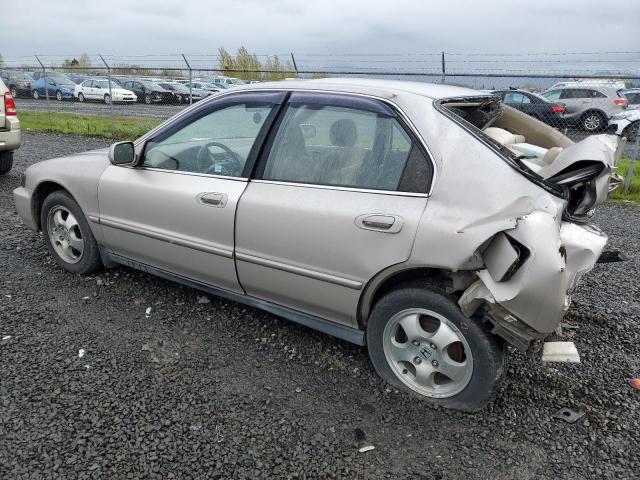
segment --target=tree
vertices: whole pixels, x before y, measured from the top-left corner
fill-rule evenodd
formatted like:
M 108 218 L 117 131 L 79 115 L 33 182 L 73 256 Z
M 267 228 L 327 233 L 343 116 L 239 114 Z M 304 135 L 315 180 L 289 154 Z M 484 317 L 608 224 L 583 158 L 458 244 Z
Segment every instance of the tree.
M 236 56 L 234 57 L 223 47 L 218 48 L 219 60 L 219 69 L 224 75 L 237 77 L 246 80 L 272 80 L 283 79 L 289 77 L 294 68 L 290 60 L 283 64 L 277 55 L 273 56 L 268 56 L 264 64 L 259 60 L 256 54 L 252 54 L 243 46 L 238 49 Z

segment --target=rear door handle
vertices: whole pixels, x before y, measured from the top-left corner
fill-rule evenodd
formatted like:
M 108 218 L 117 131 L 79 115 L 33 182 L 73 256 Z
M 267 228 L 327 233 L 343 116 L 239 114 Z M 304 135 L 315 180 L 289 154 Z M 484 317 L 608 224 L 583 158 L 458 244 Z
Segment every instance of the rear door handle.
M 396 215 L 384 214 L 363 214 L 355 218 L 355 224 L 360 228 L 367 230 L 378 231 L 386 233 L 396 233 L 401 230 L 403 221 L 402 217 Z
M 202 204 L 219 208 L 225 207 L 227 202 L 227 195 L 222 193 L 214 192 L 205 192 L 197 195 L 197 201 Z

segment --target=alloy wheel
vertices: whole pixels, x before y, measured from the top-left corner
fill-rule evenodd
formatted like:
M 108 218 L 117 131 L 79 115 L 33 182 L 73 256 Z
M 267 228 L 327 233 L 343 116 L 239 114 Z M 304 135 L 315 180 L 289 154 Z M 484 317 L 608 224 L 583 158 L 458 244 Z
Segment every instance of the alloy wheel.
M 47 232 L 52 245 L 55 251 L 65 262 L 73 264 L 79 262 L 82 257 L 85 245 L 79 223 L 73 214 L 65 207 L 58 205 L 50 210 L 47 219 Z
M 56 98 L 58 101 L 62 101 L 63 97 L 62 98 L 62 93 L 59 91 L 57 91 L 56 94 Z
M 589 131 L 594 131 L 600 128 L 602 122 L 601 117 L 597 114 L 590 114 L 585 117 L 585 118 L 583 122 L 584 128 Z
M 412 390 L 424 396 L 435 398 L 445 398 L 453 396 L 462 391 L 470 381 L 473 371 L 473 359 L 469 345 L 457 326 L 439 313 L 425 309 L 411 309 L 399 312 L 387 322 L 383 335 L 383 350 L 388 363 L 399 380 Z

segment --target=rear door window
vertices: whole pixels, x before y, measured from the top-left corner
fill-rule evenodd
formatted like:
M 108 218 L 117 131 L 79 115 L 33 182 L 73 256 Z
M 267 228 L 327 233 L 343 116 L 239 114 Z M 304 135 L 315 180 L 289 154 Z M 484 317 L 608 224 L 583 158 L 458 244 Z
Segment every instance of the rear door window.
M 415 146 L 413 140 L 396 118 L 392 116 L 345 106 L 301 103 L 288 106 L 265 163 L 262 179 L 268 180 L 370 189 L 391 190 L 405 189 L 401 184 L 401 179 Z M 406 187 L 410 190 L 418 188 L 423 192 L 428 180 L 423 177 L 423 184 L 420 188 L 413 185 Z M 419 153 L 418 163 L 427 162 Z

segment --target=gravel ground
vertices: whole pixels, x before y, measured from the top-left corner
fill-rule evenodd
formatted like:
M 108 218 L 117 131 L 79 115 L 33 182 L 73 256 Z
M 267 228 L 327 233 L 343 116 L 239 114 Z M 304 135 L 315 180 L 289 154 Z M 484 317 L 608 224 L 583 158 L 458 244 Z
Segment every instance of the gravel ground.
M 376 375 L 364 350 L 258 311 L 122 267 L 91 277 L 74 276 L 59 269 L 46 253 L 41 237 L 22 226 L 14 211 L 11 193 L 26 165 L 48 158 L 107 145 L 101 140 L 58 135 L 26 134 L 14 170 L 0 182 L 0 339 L 0 368 L 0 479 L 70 478 L 302 478 L 335 477 L 370 478 L 422 477 L 436 479 L 634 479 L 640 469 L 640 391 L 631 390 L 627 381 L 640 373 L 640 284 L 640 207 L 615 203 L 602 207 L 596 220 L 610 235 L 612 245 L 627 252 L 629 262 L 597 266 L 577 291 L 568 321 L 578 326 L 573 338 L 581 354 L 582 364 L 542 366 L 536 357 L 512 352 L 506 383 L 494 405 L 475 415 L 435 409 L 387 387 Z M 573 425 L 551 417 L 561 407 L 583 409 L 587 415 Z M 361 429 L 377 449 L 359 454 L 353 441 L 355 429 Z

